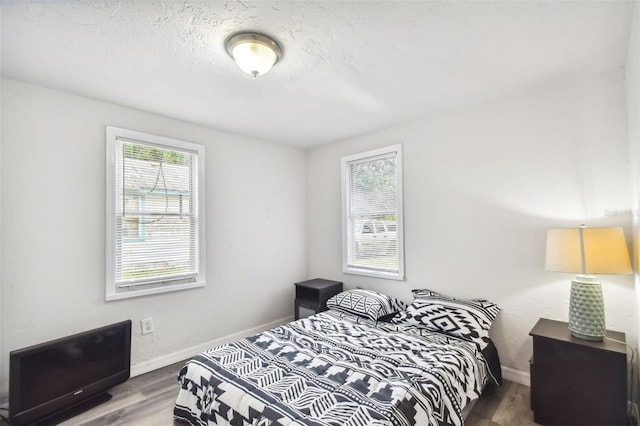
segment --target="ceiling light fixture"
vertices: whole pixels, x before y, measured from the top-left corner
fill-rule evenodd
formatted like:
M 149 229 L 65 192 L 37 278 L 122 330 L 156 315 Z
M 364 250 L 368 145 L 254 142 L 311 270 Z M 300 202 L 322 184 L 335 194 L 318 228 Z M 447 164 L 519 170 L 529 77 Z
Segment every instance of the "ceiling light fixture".
M 274 64 L 279 60 L 282 54 L 281 48 L 276 41 L 265 35 L 253 32 L 243 32 L 232 36 L 226 41 L 225 46 L 227 51 L 241 69 L 247 73 L 255 77 L 264 74 L 269 71 Z

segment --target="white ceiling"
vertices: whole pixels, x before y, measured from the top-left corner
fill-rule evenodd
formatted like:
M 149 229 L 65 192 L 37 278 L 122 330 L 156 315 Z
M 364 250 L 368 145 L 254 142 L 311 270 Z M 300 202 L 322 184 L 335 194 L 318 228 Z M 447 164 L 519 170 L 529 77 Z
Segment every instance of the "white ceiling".
M 1 67 L 2 75 L 132 107 L 263 140 L 303 147 L 309 147 L 381 129 L 425 115 L 486 102 L 573 75 L 619 69 L 625 65 L 633 1 L 333 1 L 163 0 L 87 0 L 13 1 L 1 0 Z M 269 73 L 255 79 L 239 70 L 223 48 L 226 37 L 241 30 L 254 30 L 274 36 L 283 47 L 283 58 Z

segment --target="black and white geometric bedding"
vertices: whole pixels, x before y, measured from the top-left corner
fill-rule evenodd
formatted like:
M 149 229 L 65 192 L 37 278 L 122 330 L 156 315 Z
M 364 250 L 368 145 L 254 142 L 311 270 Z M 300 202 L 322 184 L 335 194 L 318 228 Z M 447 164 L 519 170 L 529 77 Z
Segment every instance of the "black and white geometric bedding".
M 274 426 L 321 425 L 357 426 L 362 425 L 463 425 L 462 411 L 467 402 L 478 397 L 488 377 L 487 363 L 475 344 L 436 333 L 424 334 L 394 325 L 381 323 L 356 323 L 335 312 L 327 311 L 250 337 L 217 347 L 195 357 L 182 370 L 178 378 L 181 388 L 174 410 L 174 417 L 194 425 L 270 425 Z

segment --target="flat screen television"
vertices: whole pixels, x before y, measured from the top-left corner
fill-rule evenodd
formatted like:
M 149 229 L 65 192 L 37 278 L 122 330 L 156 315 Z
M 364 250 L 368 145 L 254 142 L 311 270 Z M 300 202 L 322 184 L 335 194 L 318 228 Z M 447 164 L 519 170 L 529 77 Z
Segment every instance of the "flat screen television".
M 128 320 L 10 352 L 9 401 L 9 419 L 12 426 L 35 423 L 46 424 L 54 424 L 105 401 L 111 398 L 106 390 L 127 380 L 130 376 L 131 320 Z

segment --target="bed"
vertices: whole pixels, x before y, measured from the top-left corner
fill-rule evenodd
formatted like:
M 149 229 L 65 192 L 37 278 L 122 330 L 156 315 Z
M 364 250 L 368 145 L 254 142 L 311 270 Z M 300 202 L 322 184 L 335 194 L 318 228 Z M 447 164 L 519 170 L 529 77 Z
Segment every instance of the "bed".
M 192 425 L 315 425 L 395 425 L 464 425 L 464 408 L 477 398 L 488 382 L 500 383 L 499 362 L 494 346 L 486 336 L 482 336 L 483 344 L 478 344 L 450 333 L 445 333 L 413 324 L 405 317 L 394 323 L 380 321 L 389 313 L 378 311 L 375 315 L 361 316 L 351 309 L 341 310 L 334 307 L 328 311 L 214 348 L 195 357 L 184 366 L 178 377 L 180 389 L 174 409 L 174 418 Z

